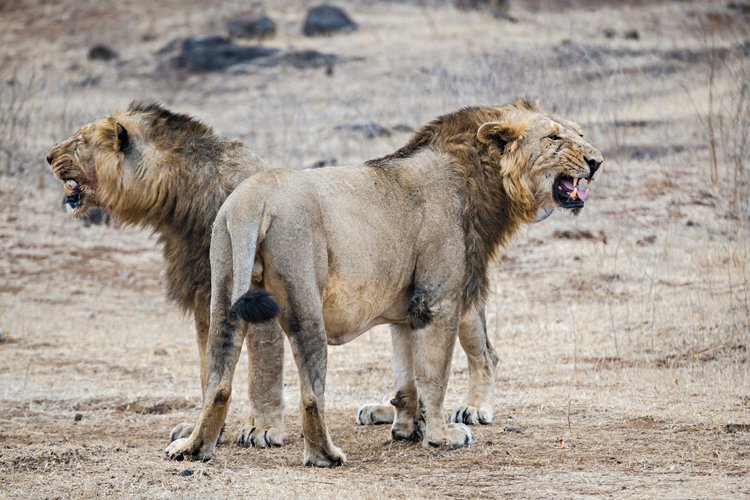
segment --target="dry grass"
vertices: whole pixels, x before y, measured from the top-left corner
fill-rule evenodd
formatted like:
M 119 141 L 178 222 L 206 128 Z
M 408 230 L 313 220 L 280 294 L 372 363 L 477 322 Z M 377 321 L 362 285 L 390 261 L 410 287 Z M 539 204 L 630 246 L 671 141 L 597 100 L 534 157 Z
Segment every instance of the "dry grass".
M 61 5 L 15 1 L 0 7 L 0 197 L 0 329 L 0 497 L 145 496 L 381 497 L 500 496 L 740 497 L 750 495 L 750 333 L 748 249 L 748 175 L 750 115 L 747 19 L 721 2 L 634 2 L 591 9 L 592 2 L 534 1 L 511 3 L 517 24 L 453 10 L 443 2 L 350 4 L 349 11 L 362 27 L 355 35 L 306 40 L 298 34 L 304 9 L 291 2 L 268 2 L 265 10 L 279 22 L 279 35 L 267 45 L 332 52 L 347 59 L 328 77 L 323 70 L 245 67 L 223 74 L 177 77 L 159 68 L 154 53 L 177 36 L 220 30 L 227 15 L 244 10 L 244 2 L 225 0 L 217 11 L 196 2 L 68 2 Z M 385 154 L 404 143 L 407 133 L 372 138 L 335 128 L 343 124 L 417 125 L 441 113 L 469 104 L 505 102 L 517 95 L 539 96 L 543 104 L 581 122 L 589 138 L 605 152 L 604 171 L 581 218 L 558 215 L 523 232 L 495 267 L 487 320 L 500 355 L 495 425 L 476 429 L 476 443 L 470 449 L 448 452 L 388 442 L 386 427 L 355 427 L 352 419 L 359 404 L 388 398 L 391 391 L 389 336 L 377 328 L 351 344 L 330 349 L 328 400 L 332 435 L 351 460 L 343 469 L 315 470 L 301 467 L 296 374 L 290 359 L 286 375 L 291 446 L 272 450 L 250 450 L 224 445 L 215 460 L 205 464 L 169 462 L 161 455 L 171 426 L 195 418 L 201 402 L 192 327 L 164 298 L 159 279 L 161 258 L 153 237 L 139 230 L 82 226 L 60 213 L 61 191 L 43 163 L 46 149 L 82 124 L 138 98 L 155 99 L 199 117 L 224 134 L 239 136 L 275 165 L 301 166 L 333 157 L 342 165 Z M 246 360 L 242 359 L 227 433 L 235 436 L 248 409 L 244 393 Z M 467 382 L 466 358 L 456 352 L 448 406 L 459 404 Z M 122 54 L 119 63 L 87 62 L 87 48 L 97 40 L 109 43 Z M 622 37 L 637 28 L 639 41 Z

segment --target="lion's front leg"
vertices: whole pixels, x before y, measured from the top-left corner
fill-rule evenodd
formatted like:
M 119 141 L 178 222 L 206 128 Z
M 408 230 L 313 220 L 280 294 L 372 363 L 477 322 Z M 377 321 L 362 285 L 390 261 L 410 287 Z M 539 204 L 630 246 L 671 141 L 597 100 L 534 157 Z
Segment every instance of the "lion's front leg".
M 227 304 L 220 304 L 210 328 L 206 356 L 206 388 L 202 413 L 189 437 L 176 439 L 165 450 L 168 457 L 178 460 L 185 458 L 199 460 L 207 460 L 215 456 L 215 447 L 225 420 L 231 397 L 231 387 L 234 370 L 240 354 L 247 328 L 235 319 L 231 321 L 226 317 Z
M 469 385 L 468 396 L 466 404 L 453 411 L 450 416 L 450 421 L 471 425 L 492 423 L 495 380 L 495 372 L 497 361 L 497 357 L 487 335 L 484 310 L 471 312 L 465 316 L 459 328 L 459 335 L 460 343 L 467 356 L 469 371 Z
M 203 307 L 198 306 L 195 310 L 195 317 L 196 337 L 199 354 L 200 372 L 202 393 L 202 397 L 205 402 L 206 384 L 206 356 L 209 328 L 209 312 Z M 182 422 L 171 429 L 169 439 L 170 443 L 178 439 L 187 438 L 193 432 L 194 426 L 191 422 Z
M 441 317 L 436 315 L 432 322 L 424 328 L 412 332 L 412 353 L 414 362 L 415 380 L 425 424 L 422 442 L 424 446 L 441 446 L 452 448 L 467 446 L 473 441 L 472 433 L 466 425 L 461 423 L 446 423 L 443 408 L 453 350 L 458 331 L 458 314 L 452 313 Z
M 283 390 L 284 332 L 276 321 L 252 325 L 246 339 L 249 364 L 249 385 L 248 389 L 251 406 L 251 412 L 246 423 L 241 431 L 237 441 L 240 446 L 264 448 L 284 445 L 287 437 L 284 428 L 283 413 L 284 407 Z
M 418 433 L 416 425 L 417 411 L 417 398 L 412 359 L 410 339 L 411 329 L 405 325 L 394 325 L 391 328 L 392 344 L 393 350 L 392 371 L 396 392 L 389 405 L 372 404 L 363 406 L 359 409 L 356 420 L 357 425 L 369 425 L 392 424 L 391 437 L 395 440 L 418 440 Z
M 391 438 L 396 440 L 419 441 L 422 437 L 418 421 L 422 416 L 418 414 L 419 410 L 417 388 L 415 381 L 412 346 L 412 329 L 405 325 L 394 325 L 392 329 L 393 361 L 393 377 L 396 384 L 396 393 L 391 403 L 395 410 L 395 416 L 391 430 Z

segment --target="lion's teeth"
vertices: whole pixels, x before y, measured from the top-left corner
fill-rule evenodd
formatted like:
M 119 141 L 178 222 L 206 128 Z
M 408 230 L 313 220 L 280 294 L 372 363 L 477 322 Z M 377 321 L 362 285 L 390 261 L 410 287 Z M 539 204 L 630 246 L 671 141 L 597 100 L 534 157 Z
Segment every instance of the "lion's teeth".
M 73 180 L 69 180 L 64 183 L 64 190 L 66 194 L 70 194 L 76 191 L 79 187 L 76 181 Z
M 573 178 L 573 185 L 574 187 L 577 186 L 578 182 L 579 182 L 579 178 Z

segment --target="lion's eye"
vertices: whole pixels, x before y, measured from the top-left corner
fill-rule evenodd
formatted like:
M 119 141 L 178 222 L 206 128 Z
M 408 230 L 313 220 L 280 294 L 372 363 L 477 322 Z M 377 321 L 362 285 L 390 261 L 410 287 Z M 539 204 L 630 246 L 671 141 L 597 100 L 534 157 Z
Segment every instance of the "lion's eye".
M 558 135 L 554 134 L 555 135 L 549 135 L 551 136 L 547 137 L 553 141 L 559 141 L 563 139 Z

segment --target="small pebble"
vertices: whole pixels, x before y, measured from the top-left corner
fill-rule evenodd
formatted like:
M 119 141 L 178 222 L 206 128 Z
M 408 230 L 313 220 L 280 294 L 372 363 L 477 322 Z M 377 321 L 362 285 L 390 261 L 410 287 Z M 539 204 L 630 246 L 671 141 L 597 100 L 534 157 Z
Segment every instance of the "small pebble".
M 74 421 L 77 422 L 81 421 L 83 417 L 84 416 L 80 413 L 76 413 L 74 417 Z
M 190 469 L 185 469 L 180 472 L 179 475 L 183 477 L 188 477 L 193 475 L 194 473 L 194 471 Z

